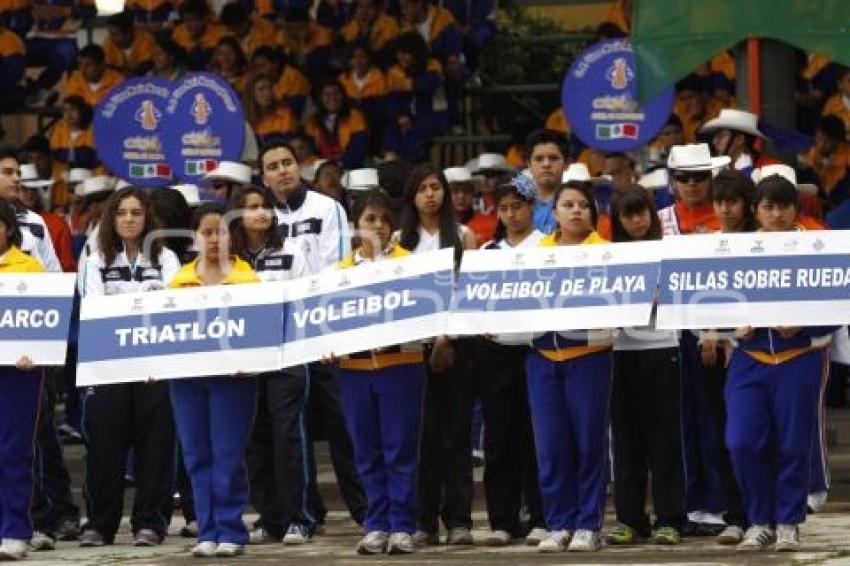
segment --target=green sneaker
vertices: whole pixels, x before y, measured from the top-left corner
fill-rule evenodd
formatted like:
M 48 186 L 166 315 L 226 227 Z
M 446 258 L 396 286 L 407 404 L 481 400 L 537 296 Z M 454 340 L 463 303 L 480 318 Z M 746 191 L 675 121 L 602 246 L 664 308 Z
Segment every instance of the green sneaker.
M 637 543 L 639 540 L 639 536 L 636 530 L 626 525 L 618 524 L 605 538 L 608 545 L 615 546 L 629 545 Z
M 673 527 L 659 527 L 655 532 L 652 541 L 654 544 L 661 545 L 677 545 L 681 543 L 681 536 L 678 530 Z

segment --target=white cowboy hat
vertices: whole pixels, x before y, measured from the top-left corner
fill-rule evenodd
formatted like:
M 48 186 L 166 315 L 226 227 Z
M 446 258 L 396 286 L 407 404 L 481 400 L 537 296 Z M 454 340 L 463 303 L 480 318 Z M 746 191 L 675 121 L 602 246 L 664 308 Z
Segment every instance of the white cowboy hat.
M 82 182 L 86 179 L 92 177 L 92 172 L 90 169 L 82 168 L 72 168 L 64 175 L 66 182 L 70 185 L 75 185 Z
M 123 179 L 118 178 L 115 188 L 116 192 L 121 190 L 125 188 L 134 186 L 133 184 Z
M 204 175 L 203 180 L 209 182 L 218 181 L 222 181 L 246 185 L 251 183 L 252 168 L 241 163 L 229 161 L 221 161 L 216 168 Z
M 467 164 L 473 175 L 480 175 L 487 171 L 491 171 L 508 173 L 512 173 L 517 170 L 510 165 L 502 154 L 496 153 L 482 153 L 474 161 Z
M 352 170 L 346 173 L 343 182 L 344 186 L 351 191 L 367 191 L 379 188 L 379 180 L 377 168 L 361 168 Z
M 41 179 L 38 174 L 36 166 L 33 164 L 26 163 L 20 165 L 20 181 L 22 186 L 35 189 L 53 186 L 54 181 L 50 179 Z
M 75 189 L 75 194 L 81 197 L 85 197 L 100 193 L 109 192 L 114 192 L 116 185 L 116 181 L 113 177 L 100 175 L 102 176 L 93 176 L 81 182 Z
M 818 189 L 817 185 L 809 183 L 798 183 L 796 172 L 793 168 L 785 164 L 769 164 L 753 170 L 751 177 L 753 182 L 757 184 L 763 180 L 771 176 L 777 175 L 785 179 L 795 186 L 800 196 L 806 197 L 818 194 Z
M 648 190 L 665 190 L 669 189 L 669 174 L 668 170 L 662 167 L 663 168 L 658 168 L 644 175 L 638 180 L 638 184 Z
M 699 132 L 711 132 L 724 129 L 741 132 L 761 138 L 768 137 L 758 129 L 758 116 L 752 113 L 735 109 L 722 109 L 717 117 L 708 121 L 700 128 Z
M 671 147 L 667 162 L 667 168 L 671 170 L 696 171 L 716 171 L 728 165 L 732 161 L 729 156 L 712 157 L 708 144 L 704 143 L 697 144 L 675 145 Z
M 202 203 L 198 186 L 193 184 L 179 184 L 177 185 L 172 185 L 170 188 L 180 193 L 184 198 L 190 207 L 194 207 L 198 206 Z
M 578 182 L 589 182 L 594 183 L 602 181 L 609 181 L 611 180 L 610 176 L 605 175 L 596 177 L 592 177 L 586 164 L 575 162 L 577 163 L 572 163 L 563 171 L 561 182 L 565 183 L 573 181 Z
M 443 170 L 443 173 L 448 183 L 473 183 L 474 179 L 469 169 L 465 166 L 460 166 L 458 167 L 450 167 Z

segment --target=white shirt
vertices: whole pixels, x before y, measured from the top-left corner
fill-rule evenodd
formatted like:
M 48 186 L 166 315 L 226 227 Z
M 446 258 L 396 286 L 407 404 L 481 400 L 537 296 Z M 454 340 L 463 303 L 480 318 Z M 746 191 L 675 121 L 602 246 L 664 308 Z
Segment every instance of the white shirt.
M 158 267 L 154 267 L 141 253 L 137 255 L 134 262 L 129 261 L 125 251 L 118 253 L 112 263 L 107 266 L 102 253 L 97 252 L 86 259 L 84 270 L 84 283 L 82 288 L 82 296 L 98 296 L 151 291 L 164 289 L 182 267 L 179 260 L 174 252 L 167 248 L 162 248 L 158 258 Z
M 308 274 L 318 273 L 325 267 L 342 260 L 349 251 L 350 241 L 346 212 L 337 201 L 302 186 L 286 203 L 279 203 L 275 209 L 279 227 L 285 239 L 297 244 L 306 260 Z
M 418 230 L 419 232 L 419 240 L 415 248 L 410 252 L 415 253 L 421 253 L 435 251 L 441 249 L 440 242 L 440 231 L 438 230 L 432 234 L 420 226 Z M 466 235 L 470 233 L 470 229 L 466 226 L 462 224 L 457 224 L 458 236 L 462 244 Z M 393 235 L 393 242 L 400 242 L 401 231 L 397 230 Z
M 291 280 L 304 277 L 310 274 L 305 257 L 298 244 L 287 238 L 282 249 L 264 248 L 257 253 L 246 258 L 260 279 L 264 282 Z
M 31 210 L 17 211 L 16 216 L 22 236 L 20 249 L 40 262 L 47 272 L 63 272 L 57 256 L 47 227 L 42 217 Z

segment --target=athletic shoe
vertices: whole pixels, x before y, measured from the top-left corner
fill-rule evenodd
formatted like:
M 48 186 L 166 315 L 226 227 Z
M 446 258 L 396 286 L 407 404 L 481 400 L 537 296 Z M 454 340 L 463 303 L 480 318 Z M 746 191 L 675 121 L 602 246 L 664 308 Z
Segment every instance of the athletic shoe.
M 102 535 L 96 531 L 92 530 L 84 530 L 79 538 L 79 547 L 99 547 L 104 546 L 106 542 Z
M 413 542 L 416 547 L 435 546 L 440 545 L 439 535 L 436 533 L 431 533 L 421 530 L 417 530 L 412 537 Z
M 311 533 L 309 527 L 301 524 L 293 523 L 289 527 L 283 539 L 283 543 L 287 545 L 299 545 L 309 543 L 311 540 Z
M 50 551 L 55 550 L 55 543 L 54 539 L 42 532 L 35 530 L 29 542 L 29 549 L 33 551 Z
M 775 533 L 768 525 L 752 525 L 745 533 L 742 542 L 737 545 L 736 549 L 740 551 L 762 551 L 775 541 Z
M 665 545 L 669 546 L 681 544 L 681 534 L 676 528 L 667 526 L 657 528 L 652 538 L 653 544 L 660 545 Z
M 511 534 L 503 530 L 492 530 L 483 541 L 483 546 L 496 547 L 509 546 L 512 540 Z
M 182 527 L 180 531 L 180 536 L 184 538 L 197 538 L 199 533 L 198 529 L 198 525 L 196 521 L 191 521 Z
M 202 541 L 194 546 L 191 551 L 192 556 L 200 558 L 210 558 L 215 557 L 218 546 L 215 542 L 209 541 Z
M 0 544 L 0 560 L 8 560 L 12 561 L 22 559 L 27 556 L 28 545 L 26 540 L 4 538 Z
M 410 534 L 402 532 L 392 533 L 388 539 L 387 554 L 393 555 L 402 554 L 409 554 L 415 552 L 415 547 L 413 539 Z
M 70 519 L 64 519 L 59 525 L 55 532 L 56 539 L 60 541 L 74 541 L 78 540 L 81 532 L 78 522 Z
M 577 530 L 574 534 L 568 546 L 567 550 L 571 552 L 593 552 L 598 550 L 601 546 L 601 538 L 598 531 L 584 530 Z
M 736 525 L 728 525 L 717 538 L 717 543 L 721 545 L 737 545 L 744 539 L 744 532 L 742 528 Z
M 549 531 L 543 528 L 537 527 L 532 529 L 526 536 L 525 540 L 525 544 L 529 546 L 538 546 L 543 540 L 548 539 L 550 535 Z
M 249 544 L 253 545 L 276 544 L 281 542 L 281 537 L 276 537 L 271 534 L 265 529 L 260 526 L 249 533 Z
M 371 531 L 361 538 L 356 547 L 356 552 L 361 555 L 369 555 L 380 554 L 386 552 L 389 536 L 388 532 L 382 531 Z
M 150 529 L 141 529 L 134 535 L 133 546 L 140 547 L 151 547 L 160 545 L 162 542 L 162 538 L 154 531 Z
M 626 525 L 618 524 L 606 537 L 606 542 L 610 545 L 614 546 L 631 545 L 637 543 L 639 540 L 639 536 L 636 530 Z
M 456 527 L 448 530 L 446 542 L 447 545 L 473 545 L 473 538 L 470 529 L 462 527 Z
M 811 514 L 823 512 L 828 496 L 828 491 L 822 491 L 820 492 L 812 493 L 807 496 L 807 511 Z
M 799 533 L 799 529 L 798 525 L 778 524 L 776 531 L 776 541 L 775 550 L 778 552 L 795 552 L 800 550 Z
M 567 548 L 572 535 L 571 531 L 567 530 L 561 530 L 559 531 L 551 531 L 546 539 L 541 540 L 537 547 L 539 553 L 553 553 L 564 552 Z
M 244 545 L 233 543 L 223 542 L 218 544 L 214 554 L 217 557 L 232 558 L 241 555 L 245 553 Z

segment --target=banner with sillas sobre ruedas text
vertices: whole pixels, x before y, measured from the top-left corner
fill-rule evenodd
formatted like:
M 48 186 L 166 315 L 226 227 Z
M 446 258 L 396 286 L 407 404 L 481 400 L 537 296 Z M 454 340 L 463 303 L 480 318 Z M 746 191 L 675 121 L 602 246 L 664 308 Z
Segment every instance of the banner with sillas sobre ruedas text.
M 166 107 L 172 88 L 171 82 L 161 78 L 146 77 L 127 80 L 110 91 L 94 110 L 93 129 L 99 159 L 116 176 L 136 186 L 153 187 L 162 187 L 172 183 L 172 172 L 163 149 L 162 134 L 165 128 L 169 127 L 166 118 Z
M 466 335 L 604 328 L 646 325 L 649 321 L 658 278 L 660 242 L 642 242 L 638 243 L 484 250 L 465 252 L 453 299 L 447 333 Z
M 276 370 L 280 367 L 280 344 L 282 339 L 283 283 L 277 282 L 239 285 L 223 285 L 82 298 L 81 302 L 77 384 L 82 386 L 161 379 L 211 376 Z
M 850 319 L 850 233 L 846 231 L 794 231 L 796 232 L 693 235 L 665 238 L 665 255 L 661 267 L 657 327 L 667 329 L 818 325 L 846 324 Z
M 0 273 L 0 365 L 11 366 L 16 364 L 20 358 L 26 356 L 37 366 L 65 365 L 68 335 L 73 308 L 73 302 L 76 274 L 52 273 Z
M 330 269 L 314 276 L 290 282 L 286 287 L 284 337 L 281 347 L 283 366 L 287 367 L 319 360 L 328 355 L 340 356 L 351 353 L 425 339 L 444 334 L 452 287 L 453 273 L 453 249 L 445 249 L 396 259 L 367 263 L 345 270 Z

